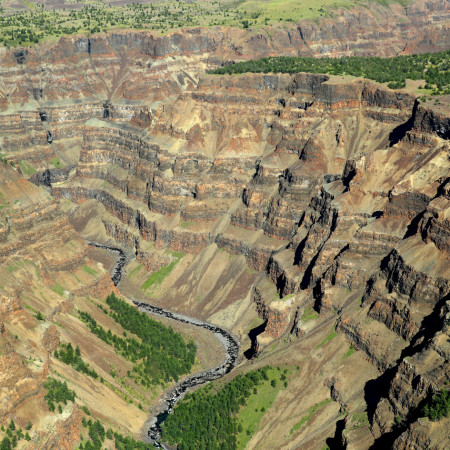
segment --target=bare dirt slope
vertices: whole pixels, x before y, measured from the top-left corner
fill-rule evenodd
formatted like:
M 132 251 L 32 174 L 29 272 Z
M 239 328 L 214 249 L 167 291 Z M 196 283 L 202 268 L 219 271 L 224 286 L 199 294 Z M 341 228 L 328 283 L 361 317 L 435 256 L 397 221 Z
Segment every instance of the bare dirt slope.
M 449 380 L 449 160 L 449 110 L 445 98 L 440 105 L 423 103 L 405 91 L 393 91 L 366 80 L 313 74 L 214 76 L 204 70 L 227 60 L 302 50 L 301 46 L 230 31 L 223 29 L 199 33 L 194 30 L 158 37 L 146 32 L 119 32 L 106 35 L 69 37 L 20 54 L 1 48 L 0 146 L 17 170 L 0 163 L 0 271 L 2 424 L 14 417 L 22 427 L 31 420 L 33 446 L 71 447 L 80 440 L 82 410 L 71 404 L 60 413 L 46 414 L 42 383 L 49 374 L 67 379 L 83 404 L 105 423 L 137 436 L 147 417 L 138 404 L 149 407 L 159 394 L 124 379 L 131 365 L 92 335 L 78 318 L 77 309 L 88 311 L 106 327 L 122 332 L 98 306 L 112 287 L 105 265 L 112 262 L 102 254 L 88 251 L 82 237 L 122 247 L 132 258 L 121 289 L 126 294 L 225 326 L 240 336 L 243 352 L 237 372 L 267 364 L 286 364 L 299 370 L 264 415 L 248 444 L 249 448 L 380 448 L 444 448 L 448 437 L 448 417 L 435 423 L 421 417 L 423 405 Z M 91 380 L 54 360 L 51 353 L 59 343 L 72 340 L 107 383 Z M 364 44 L 349 37 L 331 45 L 338 32 L 314 26 L 305 44 L 316 55 L 327 42 L 329 53 L 340 55 L 354 49 L 367 54 Z M 437 35 L 432 21 L 422 36 L 411 30 L 410 48 L 448 38 L 445 25 Z M 208 347 L 208 337 L 194 336 L 201 343 L 198 368 L 214 363 L 221 353 Z M 428 12 L 410 16 L 419 20 L 441 13 L 441 3 L 416 3 L 411 12 L 424 7 Z M 387 40 L 398 35 L 386 29 Z M 111 397 L 111 406 L 98 400 Z M 39 310 L 45 320 L 35 319 Z

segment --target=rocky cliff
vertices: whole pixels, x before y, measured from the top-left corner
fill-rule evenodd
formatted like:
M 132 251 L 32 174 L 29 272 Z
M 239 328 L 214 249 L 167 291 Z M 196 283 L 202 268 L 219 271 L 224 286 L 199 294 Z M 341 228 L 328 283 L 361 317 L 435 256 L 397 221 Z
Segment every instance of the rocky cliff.
M 67 370 L 49 354 L 61 340 L 74 339 L 86 353 L 103 346 L 92 335 L 83 348 L 86 330 L 74 312 L 78 308 L 98 312 L 97 321 L 113 326 L 94 306 L 112 287 L 106 270 L 111 258 L 89 249 L 78 236 L 124 248 L 131 261 L 120 289 L 131 296 L 214 322 L 234 330 L 253 365 L 285 364 L 298 367 L 298 375 L 278 397 L 249 442 L 249 447 L 294 448 L 350 448 L 441 448 L 448 437 L 448 418 L 436 425 L 420 417 L 423 404 L 448 381 L 449 236 L 449 110 L 445 97 L 439 106 L 421 102 L 412 95 L 360 79 L 313 74 L 257 74 L 233 76 L 205 75 L 205 69 L 233 60 L 275 54 L 342 55 L 350 53 L 388 55 L 448 47 L 448 2 L 417 2 L 388 16 L 384 8 L 344 10 L 341 17 L 274 30 L 272 35 L 235 29 L 185 30 L 162 37 L 142 32 L 116 32 L 106 35 L 67 37 L 31 50 L 19 59 L 9 50 L 1 48 L 0 95 L 1 150 L 18 168 L 0 165 L 0 244 L 2 347 L 3 400 L 0 418 L 16 417 L 23 426 L 30 418 L 21 412 L 43 402 L 42 380 L 53 371 L 66 375 Z M 125 378 L 128 363 L 102 349 L 89 360 L 113 388 L 93 383 L 100 395 L 115 395 L 112 410 L 107 412 L 74 373 L 68 377 L 89 407 L 112 424 L 137 434 L 146 417 L 135 401 L 143 396 L 150 406 L 149 392 L 137 385 L 127 405 L 121 385 L 104 361 L 112 360 Z M 75 408 L 56 418 L 58 431 L 67 426 L 74 441 L 79 440 L 80 412 Z M 15 334 L 36 343 L 35 355 L 15 342 Z M 35 444 L 60 439 L 36 427 Z M 295 427 L 318 403 L 332 398 L 302 426 Z M 46 318 L 45 325 L 37 321 L 31 312 L 40 310 Z M 23 362 L 31 357 L 35 362 L 31 368 Z M 247 369 L 244 356 L 238 371 Z

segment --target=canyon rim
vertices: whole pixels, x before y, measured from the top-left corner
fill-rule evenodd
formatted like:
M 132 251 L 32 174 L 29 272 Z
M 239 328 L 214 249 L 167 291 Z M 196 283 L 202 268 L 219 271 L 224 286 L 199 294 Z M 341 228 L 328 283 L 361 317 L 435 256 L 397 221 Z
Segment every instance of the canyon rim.
M 249 73 L 213 73 L 247 61 L 282 56 L 296 58 L 393 58 L 428 54 L 426 71 L 441 71 L 446 78 L 450 69 L 450 3 L 444 0 L 396 2 L 320 2 L 307 8 L 300 3 L 293 19 L 286 15 L 298 3 L 285 1 L 255 7 L 253 2 L 157 2 L 126 6 L 126 2 L 78 3 L 2 1 L 0 60 L 0 443 L 1 449 L 150 448 L 157 444 L 170 448 L 327 449 L 443 449 L 449 447 L 450 311 L 450 93 L 421 79 L 407 79 L 404 87 L 392 90 L 387 84 L 347 73 Z M 193 438 L 194 424 L 177 441 L 169 424 L 150 439 L 147 432 L 181 383 L 220 367 L 220 377 L 191 389 L 178 408 L 234 394 L 252 379 L 238 406 L 228 412 L 229 440 L 215 442 L 223 432 L 217 410 L 211 416 L 209 441 Z M 192 24 L 195 7 L 200 21 L 211 15 L 211 23 Z M 55 28 L 40 28 L 39 20 L 55 19 Z M 31 24 L 25 37 L 13 20 Z M 139 16 L 141 26 L 118 25 Z M 136 305 L 142 310 L 165 314 L 139 314 Z

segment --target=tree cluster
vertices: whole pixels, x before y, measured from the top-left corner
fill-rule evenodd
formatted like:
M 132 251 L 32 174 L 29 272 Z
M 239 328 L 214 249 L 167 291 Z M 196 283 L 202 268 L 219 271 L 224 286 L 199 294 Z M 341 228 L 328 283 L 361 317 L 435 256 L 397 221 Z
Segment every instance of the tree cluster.
M 438 394 L 433 396 L 429 403 L 424 406 L 423 410 L 423 414 L 427 417 L 432 421 L 439 421 L 443 416 L 448 417 L 450 410 L 450 397 L 449 393 L 446 388 L 443 388 Z
M 48 380 L 44 383 L 44 387 L 47 389 L 47 393 L 44 398 L 47 400 L 48 407 L 50 411 L 55 411 L 55 404 L 60 403 L 66 405 L 68 401 L 74 402 L 76 397 L 76 393 L 72 390 L 68 388 L 66 381 L 62 382 L 53 378 L 48 378 Z
M 83 416 L 82 425 L 88 428 L 88 435 L 90 439 L 84 445 L 80 443 L 79 450 L 101 450 L 105 439 L 114 439 L 115 443 L 115 448 L 118 450 L 149 450 L 155 447 L 140 441 L 137 441 L 133 438 L 128 436 L 124 436 L 117 432 L 114 433 L 110 428 L 106 432 L 104 427 L 99 420 L 94 421 L 90 418 L 87 422 Z
M 105 342 L 113 346 L 123 357 L 134 363 L 133 371 L 137 382 L 147 386 L 173 380 L 178 381 L 180 375 L 188 373 L 195 362 L 196 346 L 194 342 L 185 343 L 181 335 L 150 318 L 112 293 L 106 300 L 110 308 L 110 316 L 127 331 L 132 333 L 137 337 L 131 336 L 122 337 L 105 330 L 88 312 L 80 312 L 80 317 L 92 332 Z M 132 377 L 131 373 L 127 374 Z
M 6 430 L 2 424 L 1 431 L 6 431 L 6 434 L 0 443 L 0 450 L 10 450 L 17 447 L 20 440 L 24 439 L 29 442 L 32 439 L 27 431 L 24 435 L 22 428 L 17 429 L 13 419 L 12 418 Z
M 97 379 L 98 375 L 95 370 L 90 368 L 90 367 L 87 363 L 83 361 L 78 345 L 74 351 L 72 344 L 68 343 L 69 344 L 60 344 L 59 351 L 55 349 L 54 356 L 59 359 L 66 364 L 70 365 L 77 371 L 85 374 L 92 377 L 92 378 Z
M 243 407 L 255 388 L 264 381 L 268 379 L 268 366 L 255 371 L 251 371 L 244 375 L 238 375 L 232 381 L 216 392 L 208 392 L 208 388 L 200 390 L 192 394 L 187 394 L 183 400 L 176 406 L 172 414 L 168 416 L 162 427 L 162 438 L 170 444 L 178 444 L 178 449 L 183 450 L 188 449 L 229 450 L 237 448 L 237 436 L 241 429 L 235 416 L 242 405 Z
M 450 51 L 443 52 L 397 56 L 392 58 L 370 57 L 315 58 L 311 57 L 273 57 L 241 62 L 216 69 L 210 73 L 221 74 L 264 73 L 298 73 L 302 72 L 315 73 L 324 73 L 334 75 L 349 75 L 371 79 L 381 83 L 387 82 L 390 88 L 403 88 L 406 84 L 406 79 L 417 80 L 425 80 L 426 84 L 424 87 L 434 89 L 433 94 L 450 94 Z

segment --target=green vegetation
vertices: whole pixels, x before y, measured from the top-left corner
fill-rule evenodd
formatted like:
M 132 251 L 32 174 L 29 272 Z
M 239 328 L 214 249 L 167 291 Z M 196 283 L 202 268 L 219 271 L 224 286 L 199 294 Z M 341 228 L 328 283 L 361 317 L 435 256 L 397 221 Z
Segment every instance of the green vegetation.
M 147 444 L 141 441 L 137 441 L 133 438 L 128 436 L 124 436 L 116 432 L 114 435 L 115 445 L 117 450 L 149 450 L 154 448 L 153 445 Z
M 244 449 L 251 437 L 257 430 L 260 422 L 262 418 L 274 401 L 277 395 L 287 381 L 288 369 L 284 369 L 280 377 L 280 371 L 270 367 L 267 371 L 268 379 L 263 381 L 258 386 L 253 388 L 252 394 L 246 401 L 246 405 L 241 407 L 237 415 L 238 423 L 237 448 Z M 275 387 L 271 384 L 275 380 Z M 276 382 L 278 379 L 279 383 Z
M 58 294 L 58 295 L 63 296 L 65 288 L 58 284 L 56 284 L 50 289 L 53 291 Z
M 350 346 L 349 350 L 346 353 L 343 358 L 344 359 L 348 358 L 350 356 L 357 351 L 356 350 L 353 346 Z
M 133 438 L 128 436 L 124 436 L 117 432 L 113 432 L 112 429 L 105 430 L 105 428 L 99 420 L 95 420 L 89 419 L 87 422 L 84 416 L 81 424 L 88 429 L 89 440 L 83 444 L 83 443 L 80 444 L 79 449 L 86 450 L 101 450 L 106 439 L 110 440 L 114 439 L 115 443 L 115 448 L 118 450 L 149 450 L 154 448 L 154 446 L 140 441 L 137 441 Z
M 80 445 L 80 449 L 82 448 L 86 450 L 101 450 L 103 442 L 104 442 L 106 437 L 106 433 L 105 429 L 99 420 L 93 421 L 90 418 L 88 422 L 84 421 L 83 425 L 88 427 L 88 433 L 90 441 L 86 442 L 84 446 Z
M 309 409 L 308 414 L 304 417 L 297 423 L 291 428 L 290 433 L 291 435 L 300 429 L 302 425 L 306 424 L 312 417 L 316 411 L 332 401 L 332 399 L 328 399 L 316 404 Z
M 161 284 L 167 276 L 169 276 L 172 271 L 177 264 L 184 255 L 184 253 L 178 252 L 170 252 L 177 260 L 173 261 L 168 265 L 163 267 L 159 270 L 150 275 L 150 277 L 142 284 L 141 289 L 145 291 L 151 288 Z
M 90 275 L 95 276 L 99 275 L 97 274 L 99 273 L 90 267 L 86 265 L 83 266 L 83 271 L 89 274 Z
M 318 73 L 325 73 L 335 75 L 349 75 L 368 78 L 381 83 L 387 82 L 389 87 L 397 89 L 405 86 L 405 79 L 426 81 L 425 89 L 432 89 L 432 95 L 450 94 L 450 51 L 431 53 L 419 55 L 404 55 L 391 58 L 367 57 L 322 58 L 302 57 L 273 57 L 241 62 L 217 69 L 211 72 L 217 74 L 240 74 L 249 72 L 260 73 L 297 73 L 301 72 Z
M 306 308 L 304 312 L 301 318 L 301 319 L 303 322 L 307 322 L 311 320 L 315 320 L 319 317 L 319 313 L 318 313 L 312 308 Z
M 351 428 L 354 429 L 363 428 L 361 427 L 369 426 L 369 421 L 368 417 L 367 412 L 362 412 L 364 413 L 355 413 L 351 418 Z
M 12 418 L 6 430 L 2 424 L 1 431 L 6 432 L 6 434 L 0 443 L 0 450 L 10 450 L 17 447 L 19 441 L 23 439 L 27 441 L 31 441 L 31 437 L 27 431 L 24 435 L 22 428 L 17 429 L 15 424 Z
M 140 341 L 133 337 L 120 337 L 114 334 L 110 330 L 106 331 L 88 312 L 80 312 L 80 316 L 90 330 L 105 342 L 113 346 L 121 355 L 134 364 L 133 371 L 127 375 L 143 385 L 160 384 L 171 379 L 178 381 L 179 376 L 189 372 L 195 361 L 196 346 L 191 340 L 187 345 L 180 334 L 152 319 L 112 293 L 107 297 L 106 301 L 110 308 L 110 316 L 126 330 L 134 334 Z
M 450 397 L 449 393 L 445 387 L 439 393 L 433 396 L 429 403 L 424 406 L 422 411 L 425 417 L 427 417 L 432 421 L 439 421 L 443 416 L 448 417 L 450 410 Z
M 68 365 L 70 365 L 77 371 L 85 374 L 97 380 L 98 375 L 94 370 L 90 368 L 88 364 L 83 361 L 80 350 L 78 346 L 76 347 L 75 352 L 71 343 L 67 344 L 60 344 L 59 351 L 55 349 L 54 356 L 63 362 Z
M 177 443 L 179 449 L 197 449 L 201 448 L 214 449 L 237 449 L 237 435 L 244 430 L 236 417 L 242 406 L 246 405 L 249 398 L 262 383 L 269 380 L 268 366 L 251 372 L 244 375 L 238 375 L 231 381 L 219 390 L 210 392 L 210 385 L 191 394 L 187 393 L 185 397 L 175 408 L 163 424 L 162 438 L 171 445 Z
M 316 349 L 318 349 L 324 345 L 326 343 L 332 339 L 337 336 L 337 335 L 336 331 L 332 331 L 320 344 L 316 346 Z
M 296 295 L 292 293 L 293 294 L 289 294 L 281 298 L 282 301 L 286 301 L 294 297 Z
M 13 167 L 15 167 L 15 165 L 13 161 L 8 161 L 7 158 L 0 153 L 0 163 L 2 163 L 6 165 L 8 165 L 8 164 Z
M 140 264 L 134 268 L 129 274 L 128 276 L 131 278 L 135 276 L 142 268 L 143 267 L 142 264 Z
M 22 160 L 18 162 L 20 168 L 22 172 L 25 176 L 30 176 L 37 172 L 35 168 L 28 162 L 26 160 Z
M 36 319 L 40 321 L 44 321 L 45 319 L 45 318 L 41 312 L 39 311 L 38 311 L 35 317 Z
M 59 168 L 63 167 L 63 165 L 58 157 L 55 156 L 54 158 L 50 159 L 49 163 L 55 167 L 55 168 Z
M 292 0 L 267 0 L 263 2 L 256 0 L 228 0 L 216 1 L 200 0 L 193 2 L 183 2 L 175 0 L 159 0 L 145 4 L 133 3 L 120 6 L 102 2 L 94 2 L 79 9 L 70 9 L 70 4 L 65 4 L 63 9 L 46 9 L 45 5 L 24 0 L 20 3 L 8 2 L 0 11 L 0 42 L 8 46 L 31 45 L 41 41 L 77 33 L 96 33 L 118 28 L 147 29 L 163 33 L 183 27 L 210 26 L 222 25 L 243 28 L 259 28 L 281 22 L 295 22 L 302 19 L 317 20 L 322 17 L 332 17 L 338 7 L 348 8 L 357 4 L 357 0 L 326 0 L 303 2 Z M 408 4 L 408 0 L 372 0 L 384 6 L 390 3 Z M 27 12 L 16 7 L 25 4 Z
M 188 228 L 194 223 L 191 221 L 186 221 L 182 218 L 180 218 L 180 227 L 184 228 Z
M 62 403 L 66 405 L 68 401 L 75 402 L 76 395 L 74 391 L 68 388 L 67 382 L 61 382 L 53 378 L 48 378 L 44 385 L 44 386 L 48 391 L 44 398 L 47 400 L 48 407 L 50 411 L 55 411 L 55 403 Z
M 8 271 L 11 273 L 13 273 L 23 267 L 24 267 L 24 261 L 17 261 L 7 267 Z

